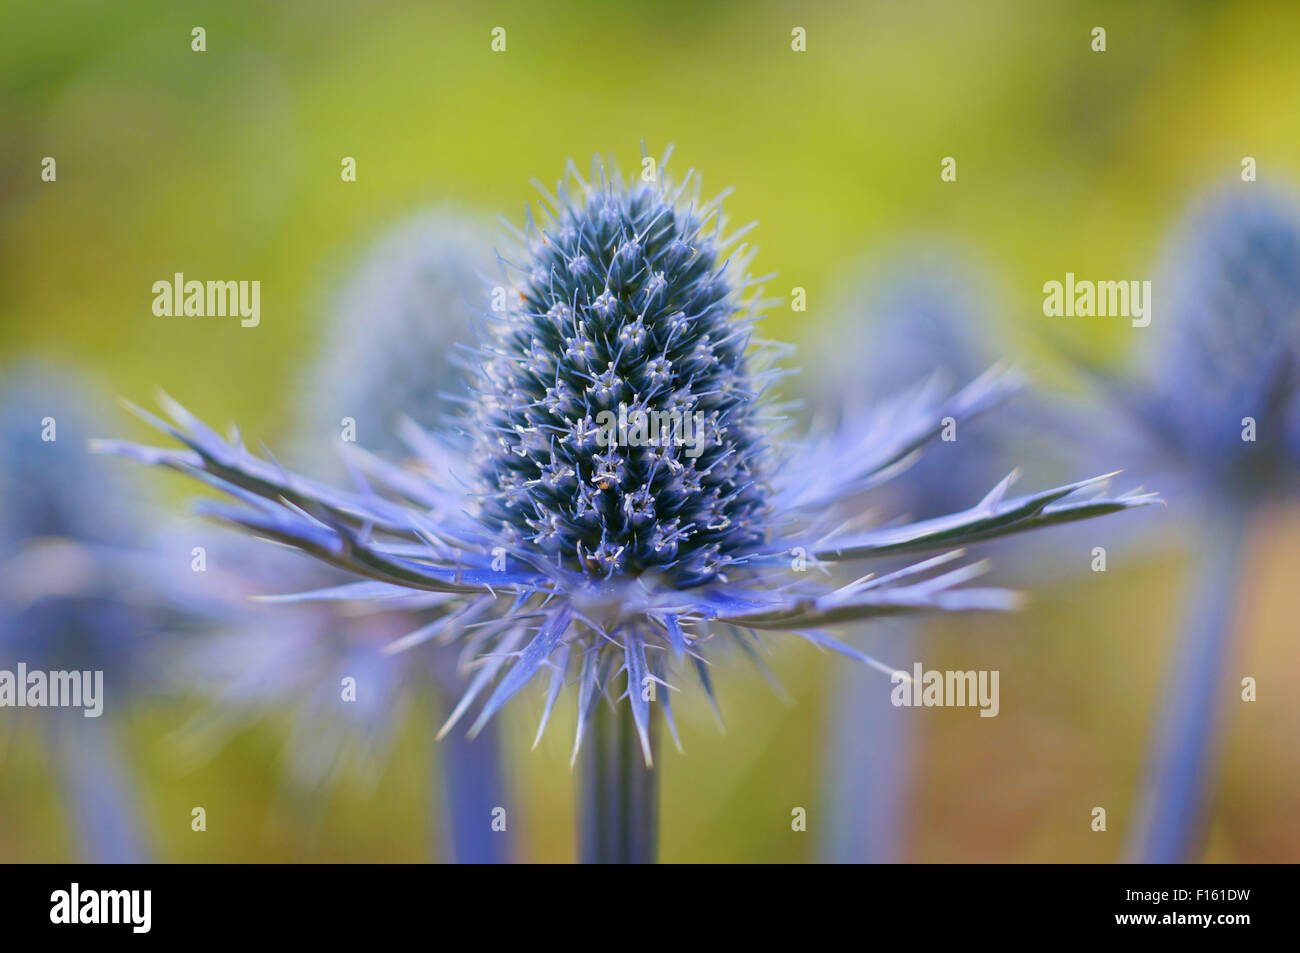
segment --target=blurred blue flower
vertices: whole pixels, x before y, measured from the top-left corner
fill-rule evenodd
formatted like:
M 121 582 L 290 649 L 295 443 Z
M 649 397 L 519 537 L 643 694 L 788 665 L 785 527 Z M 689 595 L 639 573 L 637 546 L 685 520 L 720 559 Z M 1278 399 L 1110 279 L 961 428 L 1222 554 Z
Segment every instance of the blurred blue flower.
M 1191 210 L 1170 245 L 1162 287 L 1168 288 L 1167 322 L 1155 322 L 1146 354 L 1146 386 L 1135 388 L 1135 405 L 1156 446 L 1171 452 L 1171 468 L 1194 474 L 1208 492 L 1252 500 L 1269 493 L 1295 493 L 1300 484 L 1300 314 L 1300 208 L 1296 195 L 1246 185 L 1235 191 L 1215 194 Z M 1256 440 L 1242 439 L 1246 416 L 1256 421 Z
M 433 685 L 436 699 L 453 698 L 459 682 L 460 648 L 416 638 L 403 656 L 384 650 L 426 620 L 426 609 L 447 603 L 445 594 L 409 593 L 407 598 L 371 602 L 357 599 L 356 591 L 337 589 L 348 578 L 341 570 L 300 560 L 235 537 L 215 542 L 211 562 L 240 578 L 224 583 L 248 596 L 271 598 L 273 593 L 312 593 L 273 614 L 249 613 L 223 637 L 204 641 L 186 660 L 187 679 L 214 701 L 186 729 L 182 738 L 199 753 L 240 723 L 273 715 L 291 700 L 294 711 L 285 753 L 290 778 L 300 790 L 319 791 L 346 775 L 377 781 L 401 726 Z M 307 367 L 294 415 L 295 454 L 320 471 L 345 476 L 352 444 L 398 459 L 410 453 L 395 436 L 400 421 L 426 426 L 445 424 L 461 385 L 455 351 L 470 339 L 468 316 L 491 258 L 486 241 L 466 218 L 442 210 L 419 215 L 391 230 L 374 244 L 340 287 L 329 290 L 330 309 L 321 356 Z M 439 830 L 442 855 L 453 862 L 490 863 L 509 860 L 511 837 L 490 827 L 494 808 L 511 807 L 494 730 L 472 742 L 459 740 L 439 746 Z
M 405 418 L 426 429 L 447 426 L 464 390 L 464 348 L 474 343 L 470 319 L 480 309 L 484 278 L 493 265 L 490 240 L 470 217 L 442 208 L 417 215 L 389 229 L 364 252 L 359 263 L 338 287 L 326 289 L 329 312 L 320 353 L 306 368 L 295 407 L 294 451 L 316 467 L 338 467 L 344 417 L 356 420 L 355 441 L 370 452 L 401 458 L 409 456 L 409 448 L 398 436 L 398 422 Z
M 88 719 L 81 708 L 2 708 L 0 720 L 16 726 L 21 714 L 42 727 L 75 825 L 79 857 L 96 863 L 142 860 L 147 850 L 117 732 L 132 699 L 161 681 L 159 648 L 165 639 L 209 623 L 219 612 L 219 602 L 207 599 L 186 577 L 188 566 L 171 560 L 154 544 L 164 519 L 118 469 L 87 453 L 86 437 L 101 425 L 96 412 L 106 401 L 69 368 L 34 361 L 6 368 L 0 390 L 0 669 L 14 673 L 21 662 L 28 672 L 102 672 L 102 715 Z
M 1165 268 L 1166 321 L 1153 321 L 1141 382 L 1110 381 L 1114 402 L 1125 412 L 1190 515 L 1183 523 L 1196 564 L 1187 599 L 1185 629 L 1151 746 L 1130 847 L 1136 859 L 1147 862 L 1181 862 L 1195 859 L 1202 843 L 1213 774 L 1215 745 L 1230 681 L 1225 676 L 1247 535 L 1260 507 L 1271 499 L 1295 495 L 1300 483 L 1300 214 L 1294 195 L 1250 184 L 1209 196 L 1192 209 L 1171 240 Z
M 935 381 L 945 388 L 978 378 L 1003 359 L 1001 333 L 991 318 L 994 290 L 985 271 L 963 250 L 929 238 L 905 244 L 850 271 L 861 276 L 832 296 L 831 311 L 834 316 L 827 333 L 812 343 L 806 362 L 818 371 L 800 383 L 819 413 L 852 414 L 855 408 L 873 407 Z M 1006 421 L 996 428 L 988 418 L 975 418 L 945 439 L 936 441 L 909 466 L 906 480 L 892 481 L 881 488 L 894 508 L 922 520 L 953 511 L 977 499 L 1015 466 Z M 1019 424 L 1024 416 L 1018 402 L 1001 410 Z

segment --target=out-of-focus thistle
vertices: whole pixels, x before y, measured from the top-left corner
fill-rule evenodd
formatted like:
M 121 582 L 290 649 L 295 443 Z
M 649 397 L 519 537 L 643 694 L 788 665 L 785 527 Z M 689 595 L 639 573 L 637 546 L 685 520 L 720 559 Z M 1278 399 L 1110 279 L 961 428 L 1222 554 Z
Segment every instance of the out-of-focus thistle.
M 1171 320 L 1155 327 L 1147 349 L 1147 384 L 1122 391 L 1126 404 L 1165 453 L 1168 469 L 1185 473 L 1206 495 L 1251 504 L 1267 497 L 1294 493 L 1300 465 L 1300 200 L 1290 192 L 1255 190 L 1245 185 L 1246 193 L 1218 193 L 1192 209 L 1172 242 L 1164 264 Z M 1255 421 L 1254 441 L 1246 438 L 1247 416 Z
M 929 610 L 1006 610 L 1017 602 L 1010 591 L 966 586 L 982 567 L 955 564 L 965 543 L 1127 509 L 1148 499 L 1094 495 L 1101 477 L 1013 499 L 1007 478 L 969 509 L 918 523 L 861 528 L 848 525 L 842 503 L 901 473 L 949 417 L 960 422 L 998 402 L 1017 386 L 1008 373 L 995 369 L 950 397 L 931 386 L 857 415 L 839 429 L 802 442 L 779 440 L 777 413 L 765 397 L 779 350 L 753 338 L 760 293 L 743 271 L 750 255 L 724 227 L 717 205 L 665 180 L 661 161 L 651 176 L 628 182 L 596 163 L 590 183 L 574 170 L 520 235 L 522 259 L 506 262 L 504 308 L 488 313 L 461 439 L 439 439 L 408 426 L 407 437 L 428 466 L 422 475 L 361 455 L 355 489 L 344 492 L 292 474 L 225 439 L 169 399 L 163 401 L 175 424 L 140 413 L 188 447 L 181 451 L 109 443 L 108 449 L 196 475 L 246 504 L 205 504 L 207 512 L 365 577 L 352 594 L 380 601 L 422 591 L 442 597 L 446 614 L 422 633 L 453 625 L 479 665 L 444 733 L 480 701 L 473 734 L 542 669 L 550 673 L 542 728 L 569 677 L 577 686 L 575 757 L 585 734 L 594 734 L 582 771 L 580 857 L 588 861 L 647 861 L 655 857 L 654 756 L 659 711 L 675 737 L 668 689 L 676 668 L 693 668 L 712 699 L 706 651 L 716 636 L 754 647 L 762 630 L 796 633 L 812 643 L 878 665 L 825 630 L 861 619 Z M 821 581 L 820 564 L 936 552 L 896 571 L 838 586 Z M 470 460 L 457 480 L 449 478 L 463 446 Z
M 469 320 L 481 306 L 484 277 L 493 264 L 490 241 L 471 219 L 455 212 L 437 210 L 420 214 L 396 226 L 369 248 L 351 277 L 331 296 L 331 314 L 321 355 L 308 369 L 297 404 L 295 427 L 296 448 L 320 468 L 340 465 L 338 446 L 348 417 L 356 422 L 356 442 L 370 451 L 400 458 L 410 454 L 407 445 L 398 437 L 397 424 L 405 418 L 426 429 L 444 427 L 462 389 L 461 349 L 474 340 Z
M 136 813 L 117 732 L 132 696 L 157 681 L 155 648 L 159 637 L 180 632 L 217 604 L 204 605 L 202 596 L 184 577 L 189 567 L 169 560 L 150 547 L 149 525 L 163 522 L 117 471 L 86 452 L 86 438 L 97 426 L 94 408 L 104 404 L 73 372 L 61 367 L 35 362 L 5 368 L 0 386 L 0 668 L 13 673 L 20 662 L 30 671 L 102 673 L 101 716 L 87 718 L 81 707 L 27 709 L 26 715 L 46 729 L 51 753 L 76 831 L 78 857 L 93 862 L 130 862 L 144 859 L 148 849 Z M 0 708 L 6 731 L 16 725 L 20 709 Z
M 994 362 L 995 332 L 987 313 L 988 292 L 981 274 L 956 251 L 934 251 L 928 246 L 889 255 L 837 297 L 830 332 L 811 352 L 819 373 L 805 382 L 819 411 L 895 397 L 931 377 L 946 381 L 971 380 Z M 893 862 L 901 859 L 914 738 L 912 714 L 890 704 L 891 685 L 878 677 L 864 679 L 861 672 L 845 668 L 839 675 L 829 720 L 824 814 L 820 848 L 821 858 L 836 863 Z M 914 518 L 925 519 L 951 512 L 983 493 L 1005 470 L 1006 449 L 984 420 L 934 444 L 903 478 L 881 488 L 889 502 Z M 872 627 L 872 645 L 888 646 L 888 659 L 896 664 L 913 658 L 922 640 L 912 619 L 886 620 Z M 869 493 L 863 502 L 867 507 L 876 502 Z
M 351 763 L 376 777 L 405 715 L 432 682 L 439 700 L 456 699 L 459 647 L 422 641 L 400 657 L 384 649 L 425 620 L 424 604 L 444 602 L 442 595 L 412 592 L 402 601 L 353 600 L 345 572 L 319 564 L 265 557 L 259 544 L 217 546 L 217 562 L 234 566 L 247 593 L 310 591 L 312 600 L 283 599 L 296 605 L 277 610 L 273 621 L 246 618 L 232 633 L 207 642 L 188 659 L 193 681 L 216 695 L 189 737 L 197 741 L 233 716 L 256 717 L 280 708 L 288 697 L 299 699 L 286 751 L 291 777 L 303 788 L 320 790 Z M 425 427 L 445 424 L 459 383 L 455 349 L 472 340 L 468 319 L 491 261 L 490 246 L 467 219 L 440 211 L 418 216 L 391 231 L 370 249 L 348 281 L 334 291 L 322 355 L 309 366 L 297 404 L 293 431 L 296 455 L 323 472 L 345 473 L 345 448 L 353 442 L 390 458 L 410 455 L 394 434 L 403 417 Z M 492 829 L 493 810 L 510 806 L 499 758 L 499 740 L 491 726 L 473 741 L 459 736 L 440 746 L 438 824 L 442 856 L 456 863 L 496 863 L 510 859 L 510 833 Z M 344 678 L 356 698 L 345 698 Z
M 906 246 L 872 265 L 866 277 L 844 288 L 834 300 L 831 332 L 814 346 L 810 357 L 818 371 L 806 384 L 816 409 L 846 412 L 855 406 L 873 406 L 924 386 L 950 387 L 974 379 L 999 361 L 999 332 L 990 318 L 992 291 L 988 278 L 964 252 L 928 240 L 922 247 Z M 910 466 L 906 480 L 892 481 L 884 490 L 893 497 L 890 503 L 916 520 L 947 514 L 974 494 L 978 494 L 1005 474 L 1008 437 L 990 420 L 978 419 L 936 443 Z
M 1153 325 L 1145 385 L 1110 382 L 1117 404 L 1135 420 L 1171 482 L 1199 513 L 1191 546 L 1198 564 L 1191 579 L 1184 633 L 1151 746 L 1130 849 L 1132 858 L 1149 863 L 1195 860 L 1203 842 L 1221 712 L 1232 688 L 1223 674 L 1231 653 L 1231 632 L 1248 532 L 1260 504 L 1300 489 L 1300 210 L 1293 196 L 1250 185 L 1232 193 L 1220 193 L 1193 209 L 1171 244 L 1165 281 L 1168 321 Z

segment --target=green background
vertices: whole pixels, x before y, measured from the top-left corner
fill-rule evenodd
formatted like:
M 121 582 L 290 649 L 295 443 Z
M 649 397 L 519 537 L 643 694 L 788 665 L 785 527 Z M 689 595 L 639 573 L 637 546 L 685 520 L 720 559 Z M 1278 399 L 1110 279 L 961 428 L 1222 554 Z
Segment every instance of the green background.
M 653 155 L 675 144 L 674 170 L 700 169 L 707 193 L 733 185 L 732 221 L 759 220 L 757 270 L 777 272 L 769 293 L 808 288 L 808 312 L 773 309 L 766 333 L 804 345 L 836 332 L 831 302 L 866 252 L 927 235 L 969 247 L 991 266 L 1006 349 L 1046 382 L 1066 380 L 1044 343 L 1041 283 L 1064 274 L 1149 278 L 1170 225 L 1204 187 L 1237 179 L 1243 155 L 1257 157 L 1261 182 L 1300 179 L 1300 9 L 1293 4 L 1161 3 L 482 3 L 132 2 L 7 3 L 0 10 L 0 350 L 4 357 L 36 353 L 81 363 L 110 391 L 146 403 L 159 385 L 216 425 L 237 419 L 251 440 L 277 441 L 298 365 L 313 352 L 328 293 L 361 247 L 415 208 L 451 203 L 483 218 L 521 219 L 533 176 L 552 184 L 568 159 L 608 153 L 634 168 L 642 139 Z M 1148 720 L 1175 632 L 1184 565 L 1173 547 L 1104 575 L 1084 572 L 1037 592 L 1027 611 L 1011 619 L 947 620 L 929 625 L 922 656 L 930 666 L 1002 670 L 1002 716 L 983 720 L 964 710 L 921 710 L 906 855 L 921 860 L 1114 860 L 1120 849 Z M 128 738 L 150 828 L 163 858 L 179 860 L 421 860 L 430 854 L 432 714 L 412 716 L 384 776 L 373 787 L 345 778 L 310 823 L 286 801 L 275 723 L 251 728 L 204 766 L 179 765 L 168 738 L 179 712 L 159 705 L 134 712 Z M 663 857 L 668 860 L 801 860 L 813 858 L 817 834 L 790 831 L 792 807 L 816 808 L 834 659 L 776 639 L 770 661 L 793 699 L 785 707 L 748 665 L 726 666 L 717 680 L 729 732 L 721 737 L 700 698 L 679 702 L 686 754 L 664 756 Z M 1300 567 L 1296 512 L 1268 512 L 1253 537 L 1232 670 L 1259 678 L 1260 701 L 1233 707 L 1207 857 L 1214 860 L 1295 860 L 1300 854 L 1296 622 L 1292 581 Z M 506 712 L 525 857 L 566 861 L 573 851 L 566 713 L 535 753 L 527 750 L 541 699 L 530 697 Z M 63 860 L 75 854 L 36 738 L 1 737 L 0 860 Z M 262 281 L 262 323 L 153 317 L 151 286 L 171 273 Z M 1079 319 L 1055 330 L 1103 358 L 1119 360 L 1130 345 L 1126 323 Z M 191 487 L 150 473 L 159 494 L 180 507 Z M 209 833 L 189 832 L 190 805 L 208 806 Z M 1110 832 L 1090 831 L 1092 806 L 1109 808 Z M 940 157 L 957 157 L 958 182 L 940 182 Z M 58 182 L 40 182 L 41 157 L 57 158 Z M 341 157 L 357 157 L 358 182 L 340 181 Z M 1106 53 L 1089 49 L 1094 25 L 1108 29 Z M 807 53 L 791 51 L 791 27 L 807 29 Z M 190 51 L 192 27 L 207 29 L 207 52 Z M 489 50 L 494 26 L 507 28 L 507 52 Z M 123 414 L 120 435 L 145 436 Z

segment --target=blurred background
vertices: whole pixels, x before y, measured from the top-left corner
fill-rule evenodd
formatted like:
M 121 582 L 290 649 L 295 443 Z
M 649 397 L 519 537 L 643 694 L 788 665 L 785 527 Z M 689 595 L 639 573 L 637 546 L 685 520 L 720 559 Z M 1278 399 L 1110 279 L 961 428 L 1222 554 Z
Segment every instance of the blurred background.
M 584 171 L 597 151 L 636 169 L 643 139 L 653 156 L 675 144 L 670 170 L 700 169 L 706 195 L 734 186 L 725 208 L 734 224 L 757 219 L 758 272 L 776 272 L 766 333 L 813 353 L 859 317 L 843 300 L 866 262 L 918 241 L 963 249 L 994 291 L 986 334 L 1048 391 L 1083 391 L 1052 341 L 1122 369 L 1138 334 L 1123 320 L 1043 317 L 1042 283 L 1063 277 L 1152 278 L 1166 236 L 1188 204 L 1210 187 L 1238 179 L 1243 155 L 1257 158 L 1260 183 L 1300 181 L 1300 7 L 1282 3 L 752 3 L 377 2 L 67 3 L 0 8 L 0 367 L 31 354 L 80 367 L 106 392 L 148 404 L 160 386 L 214 426 L 238 421 L 251 446 L 285 447 L 300 369 L 315 353 L 337 288 L 367 248 L 415 211 L 446 206 L 491 228 L 498 213 L 520 223 L 536 177 L 551 186 L 571 156 Z M 1001 715 L 986 720 L 965 709 L 915 710 L 901 856 L 919 861 L 1112 861 L 1120 858 L 1151 720 L 1177 629 L 1186 565 L 1172 530 L 1189 516 L 1170 500 L 1170 545 L 1116 546 L 1107 573 L 1088 572 L 1091 546 L 1110 544 L 1110 525 L 1077 542 L 1078 570 L 1018 580 L 1011 565 L 996 578 L 1033 589 L 1028 609 L 1015 617 L 943 619 L 923 626 L 918 651 L 927 668 L 1000 670 Z M 175 861 L 424 861 L 445 835 L 430 818 L 436 780 L 427 768 L 438 722 L 429 705 L 411 705 L 376 776 L 343 770 L 305 823 L 284 780 L 284 721 L 274 712 L 240 729 L 209 759 L 177 758 L 175 728 L 198 703 L 171 693 L 133 706 L 121 737 L 154 857 Z M 738 658 L 715 673 L 728 733 L 722 735 L 697 691 L 677 700 L 685 753 L 663 757 L 662 858 L 667 861 L 808 861 L 818 857 L 817 823 L 838 659 L 774 638 L 770 663 L 790 697 L 779 704 L 759 672 Z M 1294 582 L 1300 570 L 1300 511 L 1279 505 L 1260 512 L 1249 537 L 1230 673 L 1257 677 L 1259 701 L 1229 706 L 1205 859 L 1235 862 L 1300 860 L 1300 700 Z M 518 794 L 510 828 L 521 859 L 572 859 L 571 699 L 535 752 L 529 749 L 543 699 L 532 692 L 503 713 L 504 764 Z M 63 861 L 80 855 L 42 739 L 0 711 L 0 861 Z M 154 317 L 151 285 L 177 271 L 198 279 L 260 279 L 262 323 Z M 142 473 L 156 502 L 181 513 L 194 489 L 179 477 Z M 105 408 L 112 436 L 154 440 L 140 423 Z M 208 832 L 190 832 L 191 806 L 207 807 Z M 1125 460 L 1096 459 L 1078 477 L 1123 467 Z M 790 830 L 795 806 L 810 809 L 808 834 Z M 940 182 L 942 157 L 957 158 L 957 182 Z M 57 182 L 41 182 L 42 157 L 57 158 Z M 357 182 L 340 181 L 342 157 L 356 157 Z M 1093 807 L 1107 807 L 1108 831 L 1090 829 Z M 807 312 L 788 307 L 793 287 L 807 289 Z M 1031 460 L 1024 460 L 1026 488 L 1045 487 Z M 1089 48 L 1094 26 L 1107 29 L 1106 53 Z M 791 51 L 793 27 L 806 29 L 807 52 Z M 506 28 L 506 52 L 491 51 L 492 28 Z M 192 28 L 205 28 L 207 52 L 191 51 Z

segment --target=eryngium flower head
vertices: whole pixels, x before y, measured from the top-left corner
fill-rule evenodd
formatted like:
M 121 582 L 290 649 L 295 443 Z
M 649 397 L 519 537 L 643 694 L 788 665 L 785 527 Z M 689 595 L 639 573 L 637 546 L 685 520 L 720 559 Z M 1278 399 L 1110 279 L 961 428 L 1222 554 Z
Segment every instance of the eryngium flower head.
M 675 735 L 667 682 L 673 666 L 688 660 L 712 699 L 706 649 L 712 634 L 734 639 L 753 653 L 761 630 L 791 631 L 820 646 L 878 665 L 824 630 L 857 620 L 907 612 L 1011 608 L 1013 593 L 965 585 L 982 567 L 952 565 L 968 543 L 1125 509 L 1146 498 L 1089 496 L 1103 477 L 1011 499 L 1007 477 L 968 510 L 917 523 L 860 528 L 849 523 L 864 492 L 900 475 L 949 420 L 960 422 L 1004 399 L 1017 385 L 996 368 L 950 397 L 923 387 L 815 440 L 776 445 L 762 391 L 772 350 L 750 340 L 756 302 L 741 303 L 750 282 L 736 272 L 744 254 L 729 249 L 717 211 L 663 180 L 627 182 L 598 170 L 590 185 L 576 176 L 549 201 L 545 225 L 530 222 L 523 238 L 526 257 L 509 267 L 518 306 L 493 314 L 476 384 L 480 408 L 466 418 L 463 437 L 478 451 L 467 473 L 453 479 L 460 445 L 408 426 L 404 433 L 425 466 L 419 473 L 361 454 L 356 491 L 335 490 L 258 459 L 164 397 L 175 425 L 139 412 L 190 448 L 181 452 L 116 444 L 104 448 L 194 474 L 247 505 L 205 504 L 205 511 L 367 578 L 352 590 L 357 599 L 401 599 L 414 590 L 443 595 L 444 616 L 419 631 L 460 640 L 473 676 L 444 733 L 486 694 L 471 732 L 477 731 L 542 669 L 550 671 L 542 728 L 566 682 L 577 681 L 577 749 L 594 706 L 604 697 L 628 702 L 648 761 L 652 694 Z M 622 406 L 699 413 L 708 425 L 703 442 L 623 440 Z M 822 563 L 939 551 L 901 569 L 835 587 L 814 571 Z M 600 446 L 602 411 L 607 441 L 613 413 L 619 439 Z
M 483 489 L 483 519 L 507 545 L 523 545 L 562 566 L 598 579 L 654 572 L 685 586 L 705 583 L 754 554 L 767 536 L 764 435 L 758 423 L 760 384 L 751 373 L 752 314 L 743 299 L 742 254 L 730 260 L 718 210 L 681 204 L 657 182 L 624 182 L 603 176 L 571 201 L 563 187 L 547 227 L 530 228 L 516 307 L 497 321 L 474 383 L 476 414 L 466 429 L 475 437 Z
M 1205 486 L 1240 496 L 1295 488 L 1300 472 L 1300 207 L 1292 194 L 1251 185 L 1215 195 L 1192 209 L 1170 246 L 1167 266 L 1165 320 L 1156 315 L 1148 348 L 1148 387 L 1121 398 L 1138 413 L 1158 445 L 1170 450 L 1181 467 Z M 1254 420 L 1254 440 L 1242 439 L 1247 417 Z
M 192 579 L 187 555 L 171 559 L 157 543 L 162 516 L 121 472 L 88 453 L 86 440 L 99 427 L 97 410 L 107 402 L 71 368 L 33 361 L 4 368 L 0 397 L 0 668 L 23 660 L 31 670 L 103 671 L 107 710 L 117 712 L 124 693 L 153 683 L 149 670 L 158 662 L 156 636 L 194 629 L 220 613 L 219 600 L 206 598 Z
M 397 436 L 397 423 L 405 417 L 424 428 L 441 427 L 458 407 L 453 395 L 460 389 L 460 347 L 473 341 L 468 318 L 479 309 L 484 277 L 492 264 L 491 244 L 474 223 L 450 211 L 430 211 L 399 224 L 366 249 L 358 265 L 330 295 L 320 357 L 309 365 L 295 409 L 295 434 L 304 454 L 330 467 L 338 462 L 337 446 L 345 417 L 354 421 L 356 443 L 370 451 L 397 456 L 406 454 L 406 446 Z

